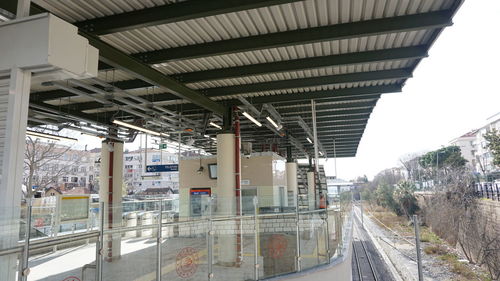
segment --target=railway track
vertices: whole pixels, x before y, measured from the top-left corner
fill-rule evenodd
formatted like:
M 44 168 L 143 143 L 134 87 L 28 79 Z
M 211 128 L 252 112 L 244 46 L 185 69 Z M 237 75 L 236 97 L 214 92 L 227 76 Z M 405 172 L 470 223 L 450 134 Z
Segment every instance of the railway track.
M 356 230 L 358 238 L 353 240 L 353 257 L 355 265 L 355 270 L 357 274 L 353 274 L 353 281 L 377 281 L 381 280 L 378 275 L 374 263 L 365 243 L 359 235 L 359 225 L 356 226 L 355 232 Z
M 394 278 L 387 265 L 374 245 L 365 229 L 361 227 L 361 220 L 356 216 L 354 217 L 353 238 L 352 271 L 352 280 L 357 281 L 393 281 Z

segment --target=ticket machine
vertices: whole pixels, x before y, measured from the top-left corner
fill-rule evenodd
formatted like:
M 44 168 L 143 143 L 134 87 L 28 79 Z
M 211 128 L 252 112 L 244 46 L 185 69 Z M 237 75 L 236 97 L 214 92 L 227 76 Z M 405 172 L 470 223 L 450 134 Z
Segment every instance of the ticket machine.
M 208 216 L 210 212 L 211 194 L 211 188 L 190 188 L 190 213 L 191 217 L 200 217 Z

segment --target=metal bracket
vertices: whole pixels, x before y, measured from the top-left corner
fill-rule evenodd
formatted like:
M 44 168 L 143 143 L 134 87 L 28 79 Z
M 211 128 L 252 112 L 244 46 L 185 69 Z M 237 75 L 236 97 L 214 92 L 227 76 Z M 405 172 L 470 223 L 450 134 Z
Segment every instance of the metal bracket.
M 22 275 L 23 276 L 28 276 L 30 272 L 30 268 L 29 267 L 24 269 L 23 268 Z

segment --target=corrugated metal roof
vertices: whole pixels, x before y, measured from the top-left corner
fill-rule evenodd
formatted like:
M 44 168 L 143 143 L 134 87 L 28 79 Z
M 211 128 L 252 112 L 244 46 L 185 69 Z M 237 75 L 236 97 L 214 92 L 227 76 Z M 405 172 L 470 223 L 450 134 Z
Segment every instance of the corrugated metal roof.
M 295 88 L 267 91 L 248 93 L 241 94 L 241 96 L 246 97 L 252 97 L 273 95 L 286 94 L 300 93 L 316 91 L 327 90 L 333 90 L 347 88 L 353 88 L 369 86 L 375 86 L 397 84 L 402 82 L 401 78 L 395 80 L 387 80 L 367 81 L 352 83 L 341 83 L 337 84 L 323 85 L 312 87 Z M 213 100 L 219 100 L 232 99 L 237 98 L 240 94 L 236 95 L 230 95 L 219 97 L 214 97 Z
M 354 64 L 343 66 L 339 66 L 319 68 L 298 71 L 284 72 L 268 74 L 248 76 L 241 78 L 236 78 L 220 80 L 214 80 L 205 82 L 191 83 L 187 84 L 190 88 L 197 89 L 231 86 L 275 81 L 280 80 L 285 80 L 307 78 L 334 75 L 363 72 L 396 69 L 408 67 L 416 63 L 415 59 L 411 59 L 407 60 L 396 60 L 385 62 L 358 64 Z
M 128 54 L 132 54 L 180 47 L 261 35 L 377 19 L 426 13 L 457 8 L 461 0 L 308 0 L 297 2 L 196 18 L 102 35 L 101 39 Z M 197 57 L 187 55 L 152 66 L 157 70 L 168 75 L 292 60 L 413 46 L 430 46 L 437 34 L 435 28 L 424 28 L 417 30 L 394 32 L 354 38 L 303 44 L 298 43 L 279 47 L 263 47 L 250 51 L 234 50 L 230 53 Z M 196 90 L 211 89 L 210 95 L 217 94 L 217 88 L 270 82 L 397 69 L 413 69 L 421 59 L 408 58 L 377 62 L 360 63 L 345 65 L 300 69 L 295 66 L 288 71 L 254 74 L 248 76 L 219 79 L 194 79 L 186 86 Z M 179 2 L 175 0 L 114 0 L 110 1 L 88 0 L 34 0 L 32 1 L 70 22 L 77 22 Z M 212 100 L 220 101 L 245 96 L 251 103 L 253 97 L 282 95 L 284 101 L 296 94 L 304 94 L 317 91 L 331 92 L 327 97 L 334 97 L 337 90 L 364 87 L 391 85 L 403 86 L 407 79 L 399 78 L 340 83 L 259 91 L 252 91 L 234 94 L 231 89 L 226 91 L 229 95 L 211 97 Z M 329 112 L 334 116 L 348 120 L 359 120 L 362 114 L 364 123 L 379 97 L 355 95 L 352 100 L 317 102 L 322 107 L 317 113 Z M 99 80 L 111 83 L 136 79 L 124 70 L 109 70 L 99 72 Z M 310 117 L 310 109 L 290 104 L 277 104 L 275 108 L 286 116 L 297 114 Z M 63 108 L 68 104 L 93 102 L 93 98 L 76 96 L 46 101 L 50 105 Z M 154 101 L 155 95 L 169 91 L 153 87 L 127 90 L 133 95 L 142 96 L 146 95 Z M 101 116 L 105 112 L 119 110 L 116 106 L 91 109 L 82 112 Z M 187 100 L 176 99 L 157 102 L 156 105 L 178 105 L 179 110 Z M 33 92 L 45 92 L 58 88 L 51 86 L 33 86 Z M 349 132 L 354 131 L 346 126 L 333 126 L 336 136 L 341 131 Z M 188 115 L 201 119 L 203 113 L 191 108 Z M 353 110 L 353 114 L 346 114 L 345 108 Z M 351 145 L 352 150 L 357 150 L 357 143 Z M 86 80 L 89 85 L 96 81 Z
M 79 0 L 33 0 L 33 2 L 44 8 L 57 14 L 58 16 L 71 23 L 80 21 L 133 11 L 163 5 L 170 4 L 183 1 L 175 0 L 108 0 L 104 1 L 98 0 L 87 0 L 83 1 Z
M 293 3 L 249 10 L 189 20 L 110 34 L 102 36 L 103 40 L 128 53 L 136 53 L 184 46 L 257 35 L 345 23 L 350 22 L 399 16 L 449 9 L 454 0 L 371 0 L 365 1 L 353 0 L 308 0 Z
M 432 32 L 428 30 L 420 30 L 415 31 L 392 33 L 348 39 L 327 41 L 325 42 L 304 44 L 244 52 L 239 52 L 231 54 L 183 60 L 172 61 L 155 65 L 156 69 L 168 75 L 188 72 L 240 66 L 305 58 L 369 51 L 386 49 L 391 48 L 406 47 L 427 44 Z

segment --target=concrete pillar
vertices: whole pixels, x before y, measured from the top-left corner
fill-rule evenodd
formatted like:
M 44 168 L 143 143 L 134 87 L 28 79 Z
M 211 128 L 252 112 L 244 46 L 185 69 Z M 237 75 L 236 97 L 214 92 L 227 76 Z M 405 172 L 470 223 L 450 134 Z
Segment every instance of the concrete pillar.
M 0 73 L 0 189 L 0 249 L 4 249 L 16 246 L 19 239 L 19 228 L 21 197 L 21 187 L 22 183 L 26 132 L 30 89 L 31 73 L 14 67 L 10 72 L 6 72 L 4 78 Z M 14 280 L 17 268 L 17 254 L 0 256 L 0 280 Z
M 99 183 L 100 187 L 99 193 L 100 201 L 105 203 L 104 224 L 104 229 L 110 229 L 120 227 L 122 226 L 122 205 L 123 167 L 123 143 L 113 141 L 108 139 L 102 143 L 101 158 L 101 166 Z M 108 262 L 119 258 L 121 253 L 121 236 L 118 232 L 117 234 L 105 235 L 104 244 L 104 255 Z
M 221 216 L 232 216 L 236 215 L 235 168 L 235 135 L 232 133 L 223 133 L 217 135 L 217 206 L 216 215 Z M 236 264 L 237 256 L 237 244 L 236 233 L 225 234 L 219 233 L 218 237 L 219 255 L 219 264 L 225 266 L 233 266 Z M 236 225 L 236 222 L 228 221 L 226 229 L 235 229 Z
M 297 184 L 297 163 L 293 162 L 287 162 L 286 165 L 287 188 L 287 193 L 291 195 L 293 199 L 291 204 L 289 201 L 288 207 L 289 206 L 297 206 L 297 197 L 298 193 Z
M 311 172 L 307 172 L 308 193 L 308 200 L 309 210 L 314 210 L 315 208 L 315 198 L 316 200 L 315 191 L 316 187 L 315 186 L 315 174 L 312 170 Z

